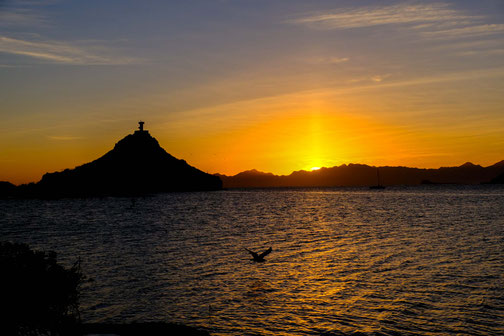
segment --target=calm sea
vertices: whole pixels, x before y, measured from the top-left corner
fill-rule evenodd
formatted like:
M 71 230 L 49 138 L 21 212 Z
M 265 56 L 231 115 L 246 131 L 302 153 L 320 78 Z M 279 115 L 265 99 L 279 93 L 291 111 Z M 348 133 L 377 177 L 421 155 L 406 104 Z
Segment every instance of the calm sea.
M 91 322 L 168 321 L 207 328 L 213 335 L 345 335 L 358 332 L 374 335 L 504 335 L 504 188 L 487 186 L 467 187 L 435 187 L 391 188 L 381 191 L 362 189 L 293 189 L 235 190 L 201 193 L 176 193 L 136 199 L 122 198 L 47 200 L 0 200 L 0 239 L 27 243 L 37 249 L 57 251 L 60 261 L 68 265 L 81 256 L 84 273 L 95 281 L 84 284 L 81 304 L 83 321 Z M 253 263 L 244 248 L 260 251 L 271 246 L 273 250 L 264 263 Z

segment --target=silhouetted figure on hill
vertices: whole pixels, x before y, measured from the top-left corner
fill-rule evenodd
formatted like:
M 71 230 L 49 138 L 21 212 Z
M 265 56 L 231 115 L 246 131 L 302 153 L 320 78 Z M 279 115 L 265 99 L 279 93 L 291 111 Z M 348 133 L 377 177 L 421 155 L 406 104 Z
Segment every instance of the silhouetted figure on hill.
M 145 122 L 141 121 L 138 122 L 139 125 L 138 130 L 135 131 L 136 134 L 140 134 L 147 133 L 147 134 L 150 133 L 146 130 L 144 130 L 144 126 Z
M 263 258 L 272 252 L 272 247 L 270 247 L 270 248 L 260 254 L 257 253 L 250 250 L 246 248 L 244 249 L 247 251 L 251 254 L 253 258 L 252 260 L 256 262 L 263 262 L 266 260 Z

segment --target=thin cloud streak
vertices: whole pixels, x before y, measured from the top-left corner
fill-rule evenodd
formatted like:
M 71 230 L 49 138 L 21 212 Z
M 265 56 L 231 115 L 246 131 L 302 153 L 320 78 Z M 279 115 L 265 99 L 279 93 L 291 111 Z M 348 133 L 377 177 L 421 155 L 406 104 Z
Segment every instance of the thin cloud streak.
M 4 36 L 0 36 L 0 52 L 17 55 L 22 55 L 41 60 L 64 64 L 83 65 L 123 65 L 127 64 L 138 63 L 139 60 L 128 57 L 122 57 L 103 55 L 90 51 L 90 49 L 100 49 L 101 52 L 110 53 L 112 51 L 98 46 L 90 46 L 84 47 L 73 45 L 67 42 L 51 41 L 29 41 L 11 38 Z
M 504 24 L 494 23 L 483 23 L 485 16 L 467 14 L 462 11 L 450 8 L 449 4 L 435 3 L 433 4 L 403 4 L 378 7 L 344 8 L 321 14 L 310 15 L 287 21 L 289 23 L 304 25 L 310 28 L 326 30 L 342 30 L 392 25 L 399 25 L 416 33 L 424 39 L 451 39 L 479 37 L 504 33 Z
M 296 19 L 290 21 L 291 23 L 304 24 L 315 28 L 326 29 L 343 29 L 369 27 L 381 25 L 400 24 L 414 24 L 434 22 L 443 22 L 445 25 L 447 21 L 453 22 L 478 18 L 474 16 L 470 17 L 450 8 L 445 4 L 420 4 L 414 5 L 404 4 L 381 7 L 368 7 L 357 9 L 342 9 L 326 14 L 313 15 Z
M 47 18 L 45 16 L 28 9 L 9 9 L 11 10 L 0 11 L 0 26 L 4 27 L 19 26 L 27 26 L 34 27 L 47 26 L 48 24 Z
M 500 55 L 504 55 L 504 49 L 491 49 L 487 50 L 477 50 L 465 51 L 457 53 L 458 55 L 463 56 L 485 56 Z
M 315 64 L 339 64 L 347 62 L 351 59 L 347 57 L 312 57 L 314 58 L 309 58 L 306 60 L 308 63 Z
M 495 40 L 484 39 L 486 40 L 473 40 L 466 42 L 464 41 L 460 42 L 460 41 L 449 43 L 445 43 L 438 45 L 435 47 L 431 47 L 431 50 L 442 50 L 459 49 L 457 50 L 466 49 L 472 50 L 477 49 L 483 49 L 498 48 L 503 45 L 500 41 L 493 39 Z
M 277 100 L 293 101 L 295 97 L 304 96 L 308 100 L 316 98 L 320 99 L 334 96 L 351 94 L 356 93 L 401 87 L 436 84 L 436 83 L 455 82 L 466 80 L 473 80 L 479 78 L 493 78 L 504 77 L 504 67 L 499 67 L 470 71 L 466 71 L 442 74 L 437 76 L 430 76 L 403 80 L 384 82 L 377 82 L 371 79 L 367 79 L 372 83 L 359 85 L 348 87 L 343 87 L 339 85 L 327 86 L 322 88 L 294 91 L 286 93 L 243 99 L 231 100 L 227 102 L 216 104 L 209 104 L 204 107 L 189 108 L 180 110 L 185 119 L 195 117 L 207 117 L 213 115 L 217 116 L 222 114 L 222 110 L 233 110 L 237 107 L 246 104 L 252 106 L 255 104 L 263 104 L 274 106 Z M 152 103 L 161 99 L 160 95 L 156 96 L 151 96 L 147 99 Z M 123 102 L 132 106 L 132 102 Z M 236 117 L 241 119 L 241 115 Z M 224 117 L 229 119 L 229 116 Z
M 504 77 L 504 70 L 503 66 L 498 68 L 492 68 L 488 69 L 464 71 L 460 72 L 443 74 L 436 76 L 415 78 L 413 79 L 393 82 L 393 81 L 385 83 L 379 82 L 373 85 L 365 85 L 354 87 L 341 89 L 338 93 L 340 94 L 363 90 L 373 90 L 387 88 L 421 85 L 456 81 L 467 80 L 471 80 L 479 78 L 487 78 Z
M 49 139 L 59 141 L 70 141 L 83 139 L 82 137 L 68 136 L 48 136 Z
M 445 30 L 438 31 L 424 32 L 420 33 L 425 37 L 445 39 L 464 37 L 474 37 L 502 33 L 504 32 L 504 24 L 486 24 L 484 25 L 476 25 Z
M 370 79 L 375 82 L 381 82 L 385 79 L 391 76 L 391 74 L 386 74 L 384 75 L 376 75 L 371 77 Z
M 498 39 L 478 39 L 467 42 L 443 43 L 433 47 L 429 48 L 434 52 L 443 51 L 450 51 L 457 55 L 462 56 L 472 56 L 476 55 L 483 56 L 501 55 L 503 50 L 502 46 L 502 42 Z M 451 41 L 458 41 L 455 39 Z M 445 41 L 440 39 L 439 41 Z

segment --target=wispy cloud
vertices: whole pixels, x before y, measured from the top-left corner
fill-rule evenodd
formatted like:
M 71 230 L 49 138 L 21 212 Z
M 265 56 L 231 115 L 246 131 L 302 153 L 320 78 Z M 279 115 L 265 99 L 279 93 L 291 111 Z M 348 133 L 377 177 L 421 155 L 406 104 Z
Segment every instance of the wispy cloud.
M 4 10 L 0 9 L 0 27 L 21 26 L 40 26 L 48 24 L 47 18 L 43 15 L 30 9 L 22 8 L 17 8 L 13 9 Z
M 78 45 L 74 43 L 55 41 L 31 41 L 11 38 L 4 36 L 0 36 L 0 52 L 17 55 L 25 56 L 47 62 L 78 65 L 118 65 L 129 64 L 139 62 L 139 60 L 129 57 L 113 55 L 112 49 L 98 45 Z
M 486 56 L 499 55 L 504 53 L 503 45 L 501 40 L 497 39 L 475 39 L 467 41 L 454 39 L 453 42 L 445 42 L 444 40 L 440 40 L 445 43 L 442 43 L 430 48 L 434 51 L 453 51 L 454 54 L 461 56 Z
M 447 38 L 470 37 L 474 37 L 495 34 L 504 32 L 504 24 L 486 24 L 482 25 L 473 25 L 469 26 L 450 29 L 446 30 L 432 31 L 422 32 L 421 34 L 426 37 L 446 39 Z
M 471 80 L 485 78 L 495 78 L 504 77 L 504 67 L 493 68 L 474 70 L 468 70 L 423 77 L 393 81 L 393 80 L 382 82 L 384 78 L 390 77 L 390 75 L 374 76 L 371 78 L 372 84 L 364 84 L 346 88 L 342 88 L 338 91 L 337 89 L 331 91 L 332 94 L 341 93 L 350 94 L 348 93 L 369 90 L 376 90 L 399 87 L 427 85 L 438 83 L 451 82 L 456 82 L 466 80 Z M 361 82 L 359 79 L 356 83 Z
M 405 4 L 377 7 L 365 7 L 354 9 L 340 9 L 327 13 L 311 15 L 291 20 L 292 23 L 303 24 L 316 28 L 325 29 L 344 29 L 376 26 L 380 25 L 401 24 L 416 24 L 434 22 L 458 21 L 463 20 L 474 19 L 474 17 L 470 17 L 451 8 L 445 4 L 440 3 L 436 4 Z
M 373 82 L 381 82 L 387 78 L 391 76 L 391 74 L 386 74 L 382 75 L 375 75 L 370 78 Z
M 302 25 L 315 29 L 327 30 L 364 28 L 382 26 L 401 25 L 402 28 L 407 28 L 425 38 L 434 39 L 452 39 L 464 37 L 477 37 L 496 34 L 504 32 L 504 24 L 492 24 L 485 21 L 486 17 L 479 15 L 475 15 L 453 8 L 448 4 L 443 3 L 421 4 L 410 4 L 383 6 L 370 6 L 355 8 L 342 8 L 327 12 L 307 15 L 288 21 L 290 23 Z
M 500 55 L 504 55 L 504 49 L 502 48 L 500 49 L 495 49 L 477 50 L 463 51 L 458 53 L 458 55 L 463 56 L 485 56 Z
M 49 139 L 57 141 L 70 141 L 83 139 L 82 137 L 68 136 L 48 136 Z
M 317 64 L 338 64 L 347 62 L 351 59 L 347 57 L 311 57 L 313 58 L 308 58 L 307 61 L 308 63 Z
M 278 102 L 288 101 L 287 102 L 322 100 L 337 96 L 348 96 L 365 92 L 428 85 L 486 78 L 504 78 L 504 67 L 493 68 L 474 70 L 466 70 L 462 71 L 408 79 L 388 80 L 385 81 L 384 78 L 392 78 L 390 74 L 371 76 L 375 79 L 368 77 L 349 81 L 349 85 L 342 85 L 338 82 L 319 88 L 300 90 L 293 90 L 285 93 L 271 94 L 255 97 L 233 98 L 223 102 L 208 103 L 203 106 L 182 108 L 184 120 L 189 120 L 193 117 L 207 117 L 211 115 L 221 116 L 223 110 L 232 111 L 241 111 L 241 107 L 245 105 L 250 109 L 257 104 L 263 106 L 268 106 L 268 111 L 270 106 L 277 106 Z M 149 95 L 148 98 L 142 100 L 142 105 L 145 100 L 157 108 L 156 104 L 166 98 L 166 94 Z M 177 96 L 190 95 L 193 99 L 197 93 L 194 89 L 186 92 L 182 91 Z M 138 105 L 138 101 L 130 100 L 120 102 L 125 106 Z M 244 116 L 237 112 L 233 117 L 238 118 L 243 118 Z M 138 99 L 137 96 L 131 99 Z M 226 114 L 226 119 L 230 116 Z
M 38 28 L 52 26 L 49 18 L 50 12 L 50 6 L 61 1 L 62 0 L 16 0 L 4 1 L 0 0 L 0 27 L 12 28 L 13 27 L 24 27 Z
M 451 50 L 455 49 L 460 50 L 469 49 L 471 50 L 476 49 L 480 49 L 499 48 L 503 44 L 497 40 L 479 39 L 478 40 L 464 41 L 456 41 L 449 43 L 443 43 L 436 46 L 431 49 L 436 50 L 442 50 L 451 49 Z

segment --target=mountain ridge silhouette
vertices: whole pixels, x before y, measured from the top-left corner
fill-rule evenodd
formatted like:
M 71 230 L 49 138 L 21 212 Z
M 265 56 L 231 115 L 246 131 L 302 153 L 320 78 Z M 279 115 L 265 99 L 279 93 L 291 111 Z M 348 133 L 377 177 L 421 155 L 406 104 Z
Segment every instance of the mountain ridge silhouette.
M 345 164 L 328 168 L 324 167 L 314 171 L 307 171 L 303 170 L 295 171 L 288 175 L 276 175 L 259 171 L 255 169 L 244 171 L 232 176 L 220 174 L 214 174 L 222 179 L 224 188 L 256 188 L 279 187 L 352 187 L 369 186 L 377 184 L 377 170 L 379 170 L 381 184 L 389 186 L 396 185 L 447 184 L 473 184 L 500 183 L 504 175 L 504 160 L 487 167 L 467 162 L 459 166 L 453 167 L 427 168 L 416 168 L 400 166 L 383 166 L 379 167 L 362 164 Z
M 157 140 L 144 129 L 141 121 L 139 129 L 117 142 L 112 150 L 95 160 L 71 169 L 44 174 L 39 182 L 17 186 L 9 182 L 0 181 L 0 197 L 76 197 L 118 195 L 135 195 L 161 192 L 184 191 L 207 191 L 225 188 L 311 187 L 331 187 L 340 186 L 347 187 L 370 186 L 379 183 L 384 185 L 457 184 L 504 184 L 504 160 L 487 167 L 468 162 L 456 167 L 424 168 L 416 168 L 400 166 L 385 166 L 379 167 L 353 163 L 310 171 L 300 170 L 287 175 L 278 175 L 253 169 L 241 172 L 232 176 L 205 173 L 168 153 L 160 146 Z M 378 169 L 381 181 L 376 181 Z

